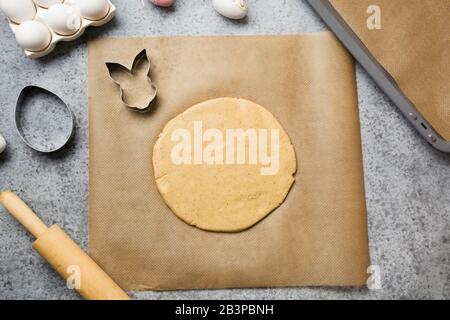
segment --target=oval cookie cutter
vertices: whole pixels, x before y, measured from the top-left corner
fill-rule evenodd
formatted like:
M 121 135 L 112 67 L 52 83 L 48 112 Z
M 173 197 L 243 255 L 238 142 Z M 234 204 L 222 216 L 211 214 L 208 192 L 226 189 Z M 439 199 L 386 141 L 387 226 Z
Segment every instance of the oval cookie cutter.
M 145 49 L 138 53 L 134 60 L 130 69 L 118 63 L 110 62 L 105 63 L 110 77 L 113 81 L 120 89 L 120 98 L 122 102 L 129 110 L 144 113 L 150 110 L 157 96 L 157 88 L 154 84 L 150 76 L 150 71 L 151 67 L 150 60 L 148 57 L 146 49 Z M 151 92 L 147 98 L 147 102 L 142 105 L 135 105 L 127 102 L 126 95 L 126 90 L 124 90 L 119 79 L 113 75 L 116 71 L 127 75 L 136 76 L 137 75 L 140 65 L 144 63 L 148 65 L 145 72 L 146 80 L 150 85 L 153 92 Z
M 27 146 L 36 151 L 43 153 L 52 153 L 57 151 L 63 148 L 70 140 L 74 136 L 75 122 L 75 117 L 72 111 L 69 107 L 59 96 L 52 92 L 44 88 L 37 86 L 31 85 L 23 88 L 21 91 L 17 100 L 14 113 L 15 113 L 15 124 L 16 130 L 21 139 Z M 54 98 L 58 100 L 63 107 L 65 113 L 69 116 L 68 127 L 64 128 L 64 139 L 62 139 L 62 142 L 57 143 L 53 143 L 54 139 L 49 140 L 45 141 L 51 146 L 47 147 L 38 145 L 28 139 L 27 135 L 24 131 L 21 123 L 23 106 L 25 100 L 28 95 L 34 91 L 42 93 Z

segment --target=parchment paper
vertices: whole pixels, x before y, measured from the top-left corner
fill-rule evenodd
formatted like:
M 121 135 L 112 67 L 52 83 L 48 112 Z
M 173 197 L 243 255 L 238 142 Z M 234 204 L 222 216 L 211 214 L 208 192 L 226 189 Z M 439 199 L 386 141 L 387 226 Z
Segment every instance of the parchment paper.
M 359 124 L 355 84 L 354 61 L 330 32 L 297 36 L 254 36 L 180 37 L 103 39 L 94 40 L 89 46 L 89 123 L 90 155 L 89 172 L 90 180 L 89 251 L 93 258 L 125 289 L 144 290 L 319 285 L 363 285 L 367 278 L 366 270 L 369 265 L 367 227 Z M 286 129 L 295 147 L 298 159 L 296 182 L 284 203 L 268 217 L 247 231 L 229 234 L 202 231 L 181 221 L 166 206 L 156 188 L 152 170 L 152 148 L 165 123 L 192 105 L 205 100 L 223 96 L 242 97 L 256 102 L 271 111 Z M 105 62 L 111 61 L 130 66 L 134 56 L 144 48 L 150 53 L 152 66 L 151 75 L 159 90 L 157 104 L 149 114 L 139 114 L 128 111 L 120 101 L 118 89 L 108 76 Z
M 450 1 L 446 0 L 329 0 L 332 4 L 376 59 L 394 79 L 402 91 L 413 103 L 421 114 L 445 140 L 450 141 Z M 369 30 L 366 23 L 368 16 L 366 10 L 371 5 L 378 5 L 381 10 L 381 30 Z

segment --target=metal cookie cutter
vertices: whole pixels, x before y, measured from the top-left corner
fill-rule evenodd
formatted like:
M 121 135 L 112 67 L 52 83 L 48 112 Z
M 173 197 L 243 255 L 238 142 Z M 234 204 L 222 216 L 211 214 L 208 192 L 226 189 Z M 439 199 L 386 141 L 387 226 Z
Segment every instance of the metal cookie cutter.
M 31 85 L 23 88 L 19 95 L 15 109 L 15 125 L 18 133 L 22 141 L 33 150 L 44 153 L 50 153 L 55 152 L 61 149 L 67 144 L 74 134 L 75 122 L 75 118 L 73 113 L 66 103 L 62 99 L 52 92 L 40 87 Z M 34 130 L 30 132 L 24 128 L 24 112 L 32 114 L 35 122 L 39 123 L 39 125 L 30 125 Z M 51 122 L 51 118 L 56 118 L 60 112 L 66 119 L 67 125 L 65 125 L 61 119 L 56 119 Z M 55 127 L 55 131 L 49 132 L 49 126 Z
M 126 107 L 132 111 L 143 112 L 149 111 L 157 96 L 157 88 L 153 83 L 150 77 L 150 62 L 145 48 L 134 59 L 131 70 L 120 64 L 108 62 L 106 64 L 110 77 L 120 88 L 120 96 L 121 100 Z M 134 104 L 126 99 L 127 95 L 126 89 L 122 86 L 128 82 L 133 82 L 135 81 L 147 81 L 150 86 L 149 89 L 148 96 L 145 103 L 141 105 Z

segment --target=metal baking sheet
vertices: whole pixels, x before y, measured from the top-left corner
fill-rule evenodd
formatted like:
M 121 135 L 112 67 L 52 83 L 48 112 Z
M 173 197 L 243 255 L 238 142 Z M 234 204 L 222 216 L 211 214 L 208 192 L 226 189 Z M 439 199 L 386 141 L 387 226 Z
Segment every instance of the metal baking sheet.
M 435 131 L 427 120 L 421 116 L 414 105 L 403 93 L 392 78 L 376 60 L 357 36 L 329 2 L 328 0 L 307 0 L 312 7 L 355 58 L 371 76 L 377 84 L 396 105 L 413 126 L 432 146 L 441 151 L 450 153 L 450 143 L 445 140 Z

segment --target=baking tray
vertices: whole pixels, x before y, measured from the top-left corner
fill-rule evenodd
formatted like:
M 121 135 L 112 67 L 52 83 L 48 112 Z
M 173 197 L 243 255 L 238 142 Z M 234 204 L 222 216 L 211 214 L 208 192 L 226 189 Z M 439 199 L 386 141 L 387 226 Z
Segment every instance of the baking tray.
M 445 152 L 450 153 L 450 142 L 445 140 L 434 130 L 430 124 L 417 110 L 413 103 L 408 99 L 397 85 L 393 79 L 377 61 L 358 37 L 330 3 L 328 0 L 307 0 L 310 5 L 325 22 L 343 44 L 370 75 L 377 84 L 397 106 L 403 114 L 423 137 L 434 147 L 439 150 Z

